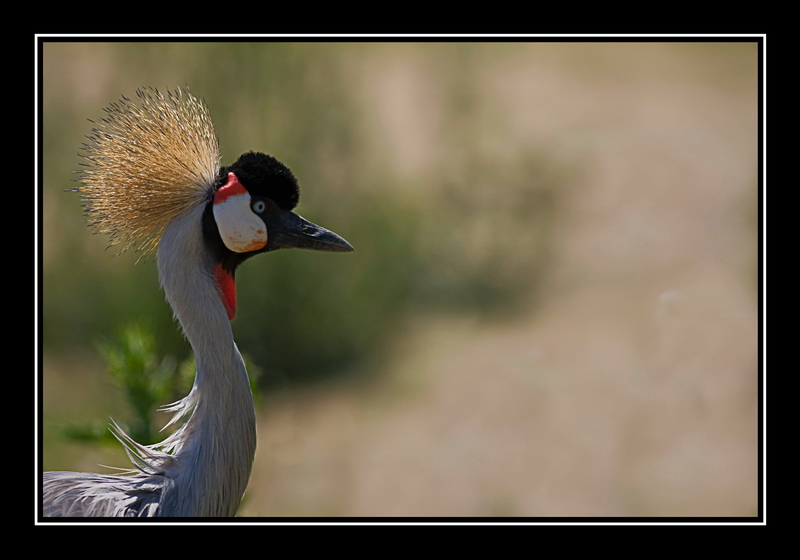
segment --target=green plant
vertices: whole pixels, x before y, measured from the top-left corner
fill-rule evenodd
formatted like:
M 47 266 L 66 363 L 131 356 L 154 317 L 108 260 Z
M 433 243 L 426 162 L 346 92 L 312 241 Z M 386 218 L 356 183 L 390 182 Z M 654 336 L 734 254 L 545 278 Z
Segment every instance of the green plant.
M 140 324 L 131 324 L 121 328 L 116 340 L 98 342 L 97 347 L 107 364 L 108 372 L 121 392 L 132 413 L 132 418 L 126 420 L 119 418 L 114 419 L 135 441 L 145 444 L 155 443 L 163 439 L 164 434 L 160 434 L 156 421 L 158 409 L 188 394 L 194 379 L 196 365 L 193 356 L 179 363 L 173 356 L 160 356 L 156 337 L 152 330 Z M 98 420 L 89 423 L 69 425 L 62 431 L 66 438 L 77 441 L 94 442 L 115 441 L 106 422 Z M 253 391 L 258 403 L 257 380 L 261 370 L 245 357 Z

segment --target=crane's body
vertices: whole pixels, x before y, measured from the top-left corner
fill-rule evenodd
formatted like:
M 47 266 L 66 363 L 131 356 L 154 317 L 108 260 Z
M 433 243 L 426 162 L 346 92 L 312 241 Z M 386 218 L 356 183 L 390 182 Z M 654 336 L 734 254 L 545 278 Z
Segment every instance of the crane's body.
M 142 200 L 141 207 L 128 209 L 140 220 L 121 229 L 117 205 L 132 203 L 107 199 L 121 193 L 109 193 L 115 179 L 123 183 L 128 179 L 116 172 L 100 177 L 109 161 L 101 138 L 91 149 L 91 170 L 83 188 L 89 213 L 100 229 L 106 228 L 113 239 L 121 237 L 150 249 L 157 242 L 158 273 L 167 299 L 196 355 L 197 371 L 191 394 L 166 409 L 174 413 L 173 423 L 182 419 L 186 422 L 163 442 L 152 446 L 138 445 L 115 425 L 114 430 L 137 468 L 133 474 L 113 475 L 51 471 L 43 475 L 43 512 L 45 516 L 234 516 L 248 482 L 256 447 L 255 412 L 245 365 L 233 338 L 230 322 L 236 306 L 234 275 L 237 266 L 251 255 L 280 248 L 296 247 L 334 251 L 352 251 L 352 246 L 335 234 L 311 223 L 289 211 L 298 201 L 296 181 L 289 170 L 268 155 L 249 152 L 228 168 L 208 167 L 215 154 L 198 158 L 206 163 L 176 161 L 185 170 L 197 165 L 187 176 L 158 177 L 158 171 L 145 170 L 146 182 L 138 178 L 142 171 L 132 171 L 129 187 Z M 126 129 L 159 111 L 184 112 L 177 121 L 208 121 L 201 104 L 184 92 L 166 98 L 149 89 L 139 94 L 146 111 L 144 118 L 132 104 L 109 108 L 122 111 Z M 174 129 L 166 127 L 166 138 L 193 136 L 184 123 Z M 197 134 L 210 144 L 200 151 L 216 148 L 216 139 L 206 131 Z M 147 222 L 147 210 L 166 207 L 156 221 Z M 164 188 L 177 190 L 177 200 L 167 201 Z M 149 163 L 132 158 L 116 164 L 136 165 Z M 166 159 L 186 157 L 186 150 L 177 150 Z M 132 142 L 139 142 L 139 133 L 133 133 Z M 159 207 L 159 196 L 166 201 Z

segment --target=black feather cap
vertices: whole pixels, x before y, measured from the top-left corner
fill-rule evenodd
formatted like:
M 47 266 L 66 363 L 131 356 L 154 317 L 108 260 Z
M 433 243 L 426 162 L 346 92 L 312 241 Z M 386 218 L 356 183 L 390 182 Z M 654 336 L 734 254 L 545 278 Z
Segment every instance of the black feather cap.
M 299 201 L 299 186 L 297 180 L 289 168 L 272 156 L 259 152 L 250 151 L 241 155 L 236 162 L 227 167 L 223 167 L 219 172 L 215 191 L 226 184 L 228 173 L 233 172 L 252 196 L 271 198 L 281 209 L 289 211 L 295 208 Z

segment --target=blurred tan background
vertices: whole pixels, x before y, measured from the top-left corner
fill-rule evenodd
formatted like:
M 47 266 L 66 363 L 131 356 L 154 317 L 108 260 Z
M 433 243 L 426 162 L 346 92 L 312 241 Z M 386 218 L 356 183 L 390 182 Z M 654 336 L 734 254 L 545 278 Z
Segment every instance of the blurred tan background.
M 117 252 L 84 226 L 78 197 L 68 191 L 81 160 L 76 154 L 103 107 L 144 85 L 167 89 L 187 86 L 210 106 L 226 165 L 247 149 L 266 151 L 288 164 L 301 181 L 300 214 L 343 235 L 357 250 L 349 256 L 284 251 L 248 261 L 237 274 L 240 308 L 233 331 L 259 377 L 259 448 L 241 516 L 752 516 L 758 514 L 758 51 L 756 43 L 58 43 L 43 45 L 43 462 L 46 470 L 106 471 L 97 465 L 127 466 L 120 445 L 77 442 L 63 436 L 65 424 L 123 419 L 129 412 L 108 375 L 95 345 L 128 323 L 143 323 L 155 333 L 160 352 L 181 361 L 190 354 L 158 287 L 154 262 Z

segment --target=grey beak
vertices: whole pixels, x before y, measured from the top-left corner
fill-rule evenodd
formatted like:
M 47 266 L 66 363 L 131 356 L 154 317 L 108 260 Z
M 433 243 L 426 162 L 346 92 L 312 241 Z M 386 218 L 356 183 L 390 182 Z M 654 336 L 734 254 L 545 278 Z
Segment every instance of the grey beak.
M 299 248 L 332 252 L 350 252 L 355 249 L 344 239 L 335 233 L 313 223 L 290 211 L 281 211 L 277 219 L 268 225 L 269 237 L 268 248 L 276 249 L 283 248 Z

